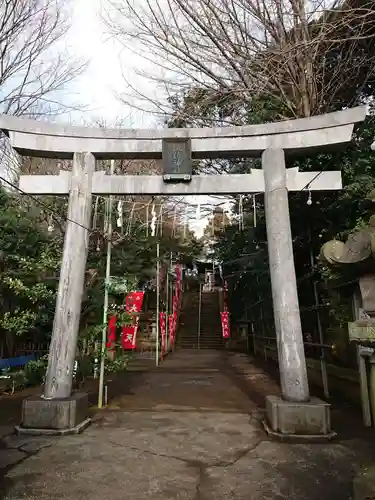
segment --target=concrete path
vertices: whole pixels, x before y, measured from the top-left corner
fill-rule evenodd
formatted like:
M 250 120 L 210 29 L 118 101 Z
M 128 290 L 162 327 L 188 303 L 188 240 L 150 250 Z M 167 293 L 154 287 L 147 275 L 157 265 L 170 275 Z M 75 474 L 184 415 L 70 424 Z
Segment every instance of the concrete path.
M 81 435 L 61 438 L 30 438 L 11 436 L 2 438 L 0 452 L 0 499 L 5 500 L 74 500 L 115 500 L 120 499 L 143 500 L 225 500 L 293 500 L 346 500 L 352 498 L 352 480 L 357 470 L 375 459 L 373 431 L 364 432 L 349 410 L 333 412 L 334 419 L 343 430 L 335 442 L 327 444 L 285 444 L 271 441 L 264 432 L 260 423 L 262 416 L 261 400 L 265 394 L 277 393 L 278 387 L 261 369 L 250 363 L 247 358 L 239 355 L 228 356 L 213 352 L 188 352 L 175 352 L 158 370 L 147 373 L 130 373 L 125 378 L 123 394 L 111 401 L 108 409 L 96 413 L 93 424 Z M 342 425 L 344 416 L 347 420 L 347 427 Z

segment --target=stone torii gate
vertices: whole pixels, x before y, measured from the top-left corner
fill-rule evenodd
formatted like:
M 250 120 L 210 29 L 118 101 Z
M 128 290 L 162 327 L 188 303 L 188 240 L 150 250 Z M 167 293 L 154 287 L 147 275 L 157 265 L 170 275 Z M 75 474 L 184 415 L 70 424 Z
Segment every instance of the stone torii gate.
M 58 176 L 44 175 L 20 176 L 20 189 L 26 193 L 36 195 L 70 195 L 63 255 L 46 379 L 43 397 L 26 399 L 23 406 L 22 425 L 17 428 L 18 432 L 63 434 L 81 431 L 87 424 L 87 394 L 72 394 L 72 380 L 80 316 L 91 219 L 92 195 L 127 194 L 183 195 L 226 194 L 264 192 L 273 304 L 282 394 L 282 398 L 267 397 L 268 420 L 266 426 L 268 432 L 278 435 L 316 435 L 331 437 L 329 405 L 322 401 L 310 398 L 299 309 L 289 214 L 288 191 L 341 189 L 341 173 L 336 171 L 314 172 L 303 172 L 285 167 L 285 155 L 339 147 L 350 142 L 355 124 L 364 120 L 367 111 L 363 106 L 325 115 L 283 122 L 226 128 L 142 130 L 128 130 L 72 127 L 48 124 L 4 115 L 0 115 L 0 127 L 9 137 L 12 146 L 20 155 L 73 159 L 72 172 L 61 172 Z M 191 176 L 191 159 L 262 156 L 262 170 L 253 169 L 250 174 L 237 175 Z M 164 159 L 164 176 L 118 176 L 95 172 L 95 160 L 116 158 L 135 159 Z

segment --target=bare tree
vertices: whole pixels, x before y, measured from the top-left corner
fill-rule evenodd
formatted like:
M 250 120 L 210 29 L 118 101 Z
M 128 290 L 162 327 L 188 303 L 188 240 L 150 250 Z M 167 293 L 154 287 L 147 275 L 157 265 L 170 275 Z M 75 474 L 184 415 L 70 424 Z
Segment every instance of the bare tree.
M 360 99 L 366 86 L 372 81 L 375 59 L 374 44 L 375 12 L 373 2 L 357 2 L 351 0 L 108 0 L 105 18 L 112 34 L 127 48 L 131 47 L 146 59 L 154 62 L 159 71 L 150 75 L 157 84 L 164 83 L 168 95 L 195 90 L 197 99 L 191 99 L 191 107 L 183 111 L 194 116 L 194 106 L 202 107 L 218 100 L 230 100 L 233 107 L 232 121 L 237 124 L 245 121 L 244 104 L 259 96 L 271 97 L 279 104 L 280 118 L 309 116 L 338 107 L 346 95 L 346 88 L 356 86 L 354 101 Z M 161 113 L 165 112 L 158 99 L 153 102 Z M 135 91 L 146 101 L 148 96 Z M 354 104 L 348 101 L 341 105 Z
M 66 51 L 64 47 L 64 38 L 69 28 L 69 21 L 66 3 L 62 0 L 0 0 L 0 109 L 3 113 L 35 117 L 55 115 L 72 108 L 73 102 L 62 103 L 59 98 L 59 93 L 83 70 L 85 65 L 80 61 L 74 59 Z

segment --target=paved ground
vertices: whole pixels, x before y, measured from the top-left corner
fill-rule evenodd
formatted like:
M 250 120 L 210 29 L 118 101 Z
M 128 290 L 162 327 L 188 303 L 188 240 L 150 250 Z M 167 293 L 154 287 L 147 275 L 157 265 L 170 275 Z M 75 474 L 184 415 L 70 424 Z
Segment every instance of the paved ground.
M 123 394 L 112 399 L 108 409 L 96 413 L 93 424 L 82 435 L 62 438 L 29 438 L 10 436 L 3 438 L 0 450 L 0 499 L 5 500 L 66 500 L 130 499 L 135 500 L 222 500 L 282 500 L 346 500 L 351 498 L 352 479 L 359 467 L 371 463 L 375 458 L 373 431 L 365 432 L 350 410 L 332 412 L 341 436 L 333 443 L 309 445 L 272 442 L 263 431 L 261 422 L 263 394 L 278 393 L 277 385 L 259 368 L 240 356 L 226 356 L 210 352 L 202 353 L 176 352 L 155 373 L 129 373 L 123 386 Z M 343 416 L 348 424 L 343 426 Z

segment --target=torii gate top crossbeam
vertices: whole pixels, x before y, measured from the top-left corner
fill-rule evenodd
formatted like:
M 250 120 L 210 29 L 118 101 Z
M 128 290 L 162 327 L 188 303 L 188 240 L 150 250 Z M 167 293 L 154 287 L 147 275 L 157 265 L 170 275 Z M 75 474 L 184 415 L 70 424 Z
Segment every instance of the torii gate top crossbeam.
M 20 154 L 38 157 L 71 158 L 75 152 L 91 152 L 98 159 L 126 158 L 131 159 L 160 159 L 162 155 L 162 140 L 169 138 L 190 138 L 193 158 L 208 158 L 258 156 L 267 148 L 282 149 L 287 152 L 303 152 L 330 147 L 350 142 L 355 124 L 364 120 L 367 111 L 364 106 L 313 117 L 266 124 L 218 128 L 196 128 L 149 130 L 93 128 L 65 126 L 34 121 L 6 115 L 0 115 L 0 129 L 8 135 L 12 145 Z

